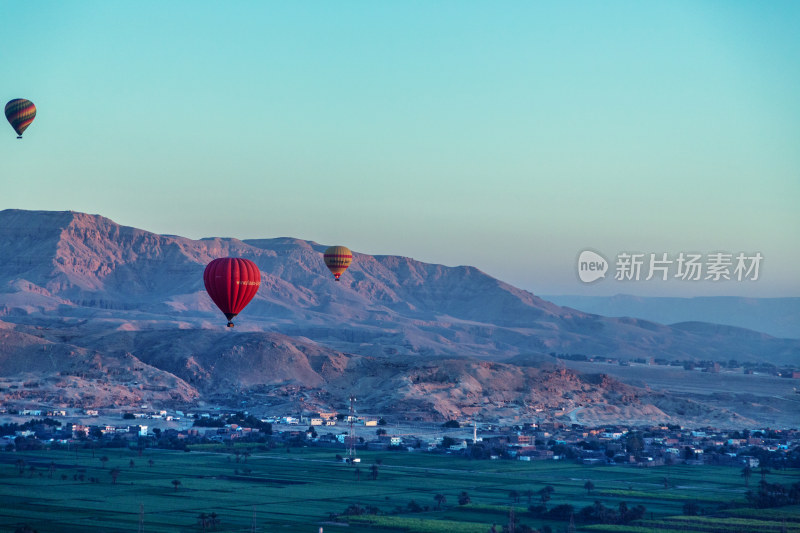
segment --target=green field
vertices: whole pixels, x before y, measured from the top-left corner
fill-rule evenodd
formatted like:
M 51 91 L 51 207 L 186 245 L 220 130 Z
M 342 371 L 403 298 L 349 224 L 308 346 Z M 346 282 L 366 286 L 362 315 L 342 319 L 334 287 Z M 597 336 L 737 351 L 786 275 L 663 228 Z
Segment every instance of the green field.
M 569 503 L 578 510 L 599 500 L 607 507 L 644 505 L 648 509 L 643 521 L 625 528 L 577 524 L 579 531 L 726 531 L 800 531 L 800 512 L 796 507 L 773 510 L 734 509 L 713 517 L 681 517 L 684 503 L 695 500 L 702 510 L 715 511 L 721 502 L 744 501 L 745 487 L 738 468 L 677 466 L 646 469 L 617 466 L 584 466 L 562 462 L 476 461 L 457 457 L 385 452 L 363 453 L 359 481 L 354 467 L 335 461 L 336 450 L 299 448 L 265 451 L 250 447 L 251 456 L 237 463 L 234 454 L 208 450 L 181 452 L 147 450 L 141 455 L 126 449 L 99 449 L 94 452 L 39 451 L 0 454 L 0 532 L 10 531 L 27 522 L 40 533 L 100 531 L 105 532 L 139 531 L 140 512 L 145 532 L 178 532 L 203 531 L 199 517 L 216 513 L 220 522 L 207 531 L 252 531 L 254 520 L 258 531 L 304 531 L 315 533 L 323 526 L 325 533 L 385 531 L 479 533 L 488 531 L 492 524 L 507 524 L 509 508 L 512 504 L 519 522 L 537 529 L 549 524 L 555 531 L 564 531 L 566 523 L 537 519 L 527 511 L 529 490 L 534 504 L 539 503 L 538 491 L 550 484 L 554 489 L 547 508 Z M 378 508 L 379 516 L 340 517 L 341 524 L 330 522 L 330 515 L 343 513 L 350 505 Z M 796 470 L 770 473 L 768 481 L 788 484 L 797 480 L 800 473 Z M 467 491 L 472 502 L 465 506 L 458 505 L 458 495 Z M 371 480 L 371 466 L 380 461 L 377 480 Z M 426 511 L 410 512 L 407 507 L 412 500 Z M 583 487 L 588 478 L 596 485 L 590 495 Z M 437 510 L 436 494 L 443 494 L 447 501 Z M 512 503 L 508 493 L 518 491 L 520 500 Z M 119 472 L 115 484 L 110 473 L 115 467 Z M 670 488 L 664 489 L 664 476 L 670 476 Z

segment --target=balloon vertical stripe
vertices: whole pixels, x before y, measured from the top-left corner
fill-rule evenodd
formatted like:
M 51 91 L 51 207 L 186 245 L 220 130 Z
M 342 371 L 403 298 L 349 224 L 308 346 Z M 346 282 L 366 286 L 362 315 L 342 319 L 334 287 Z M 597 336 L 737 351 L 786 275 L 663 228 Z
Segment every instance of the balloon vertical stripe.
M 229 321 L 228 326 L 233 327 L 232 320 L 255 296 L 260 286 L 261 279 L 258 267 L 250 260 L 239 258 L 220 258 L 212 261 L 207 265 L 204 274 L 204 284 L 210 297 L 225 315 Z
M 36 108 L 34 104 L 28 100 L 24 99 L 13 99 L 6 104 L 5 109 L 5 115 L 8 121 L 21 139 L 22 134 L 32 122 L 36 115 Z

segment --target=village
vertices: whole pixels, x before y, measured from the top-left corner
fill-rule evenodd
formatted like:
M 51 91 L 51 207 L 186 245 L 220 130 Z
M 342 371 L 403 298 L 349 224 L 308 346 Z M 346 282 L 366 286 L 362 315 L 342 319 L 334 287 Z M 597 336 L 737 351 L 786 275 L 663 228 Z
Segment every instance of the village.
M 440 454 L 490 460 L 567 461 L 590 465 L 617 464 L 645 467 L 679 464 L 692 465 L 722 465 L 751 469 L 800 467 L 800 429 L 744 428 L 740 430 L 724 430 L 712 428 L 689 428 L 673 425 L 587 427 L 555 421 L 533 421 L 510 424 L 450 420 L 444 424 L 396 421 L 386 417 L 332 412 L 269 416 L 258 418 L 246 412 L 223 412 L 219 410 L 190 412 L 149 409 L 144 406 L 139 410 L 113 414 L 94 409 L 76 411 L 27 409 L 19 411 L 0 407 L 0 416 L 6 423 L 0 425 L 0 447 L 6 451 L 55 447 L 110 447 L 188 449 L 190 445 L 217 443 L 233 446 L 237 442 L 257 442 L 272 447 L 329 447 L 333 455 L 344 461 L 356 459 L 360 450 Z

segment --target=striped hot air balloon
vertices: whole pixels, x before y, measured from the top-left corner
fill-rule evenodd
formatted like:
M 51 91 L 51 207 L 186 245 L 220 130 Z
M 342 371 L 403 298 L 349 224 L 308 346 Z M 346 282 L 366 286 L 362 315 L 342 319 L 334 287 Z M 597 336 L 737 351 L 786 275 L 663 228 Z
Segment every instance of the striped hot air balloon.
M 333 274 L 336 281 L 339 281 L 340 276 L 348 267 L 351 264 L 353 256 L 351 251 L 346 246 L 331 246 L 324 253 L 324 261 L 326 265 Z
M 18 138 L 22 138 L 22 134 L 33 121 L 36 115 L 36 107 L 31 101 L 24 99 L 13 99 L 6 104 L 5 109 L 5 116 L 12 127 L 18 135 Z
M 228 258 L 213 259 L 206 267 L 204 273 L 204 283 L 209 296 L 225 315 L 228 320 L 227 327 L 233 327 L 232 319 L 243 310 L 256 294 L 260 286 L 261 278 L 259 269 L 252 261 L 241 258 Z

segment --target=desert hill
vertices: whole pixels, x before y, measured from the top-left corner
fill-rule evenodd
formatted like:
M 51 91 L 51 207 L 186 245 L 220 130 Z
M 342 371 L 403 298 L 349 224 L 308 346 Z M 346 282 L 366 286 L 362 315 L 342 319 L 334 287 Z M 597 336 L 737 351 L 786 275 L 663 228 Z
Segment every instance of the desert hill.
M 0 211 L 0 393 L 6 402 L 39 402 L 54 406 L 117 407 L 150 403 L 188 405 L 204 402 L 220 405 L 314 411 L 345 407 L 351 393 L 372 412 L 393 413 L 409 418 L 559 416 L 571 421 L 726 421 L 736 415 L 727 409 L 625 383 L 605 375 L 569 369 L 548 353 L 601 355 L 622 359 L 659 357 L 668 359 L 764 361 L 785 365 L 800 362 L 800 342 L 741 329 L 694 322 L 669 326 L 632 318 L 608 318 L 556 305 L 467 266 L 451 267 L 424 263 L 405 257 L 355 254 L 355 261 L 339 283 L 333 281 L 321 258 L 326 245 L 290 238 L 246 240 L 215 238 L 194 240 L 121 226 L 101 216 L 76 212 Z M 227 255 L 254 260 L 263 275 L 259 293 L 230 329 L 203 289 L 202 272 L 208 261 Z
M 511 286 L 469 266 L 452 267 L 423 263 L 404 257 L 355 254 L 355 261 L 339 283 L 333 283 L 320 257 L 326 246 L 290 238 L 245 240 L 215 238 L 196 240 L 155 234 L 117 224 L 101 216 L 70 212 L 37 212 L 8 210 L 0 212 L 0 315 L 19 320 L 45 316 L 87 319 L 138 328 L 158 323 L 172 327 L 218 328 L 220 315 L 204 291 L 201 272 L 211 259 L 230 255 L 252 259 L 262 271 L 262 285 L 255 299 L 238 320 L 240 330 L 277 332 L 296 337 L 304 337 L 338 350 L 368 355 L 416 354 L 429 355 L 472 355 L 497 359 L 524 353 L 576 353 L 626 358 L 643 357 L 752 361 L 765 360 L 780 364 L 800 359 L 800 341 L 759 335 L 720 335 L 718 326 L 700 324 L 672 327 L 632 318 L 608 318 L 554 305 L 530 293 Z

